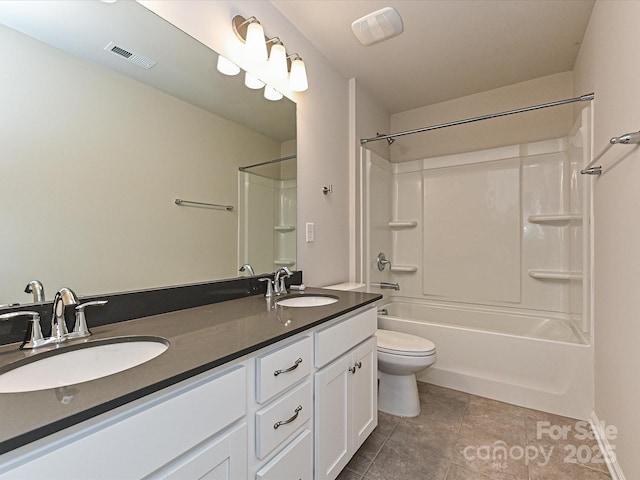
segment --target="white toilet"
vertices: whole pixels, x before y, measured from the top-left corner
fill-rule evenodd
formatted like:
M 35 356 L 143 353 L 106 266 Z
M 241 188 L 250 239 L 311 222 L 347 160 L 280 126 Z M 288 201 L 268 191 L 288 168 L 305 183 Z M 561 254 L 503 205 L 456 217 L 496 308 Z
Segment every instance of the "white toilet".
M 409 417 L 414 417 L 420 414 L 420 404 L 415 374 L 425 369 L 434 363 L 436 359 L 436 347 L 431 341 L 414 335 L 394 331 L 377 329 L 376 334 L 378 343 L 377 352 L 378 361 L 379 389 L 378 407 L 380 411 L 398 416 Z
M 414 417 L 420 414 L 420 404 L 415 374 L 427 368 L 436 361 L 436 347 L 431 341 L 414 335 L 388 330 L 377 329 L 376 333 L 377 341 L 378 374 L 379 384 L 378 410 L 397 416 Z M 323 287 L 329 289 L 348 291 L 365 291 L 366 285 L 362 283 L 343 283 Z

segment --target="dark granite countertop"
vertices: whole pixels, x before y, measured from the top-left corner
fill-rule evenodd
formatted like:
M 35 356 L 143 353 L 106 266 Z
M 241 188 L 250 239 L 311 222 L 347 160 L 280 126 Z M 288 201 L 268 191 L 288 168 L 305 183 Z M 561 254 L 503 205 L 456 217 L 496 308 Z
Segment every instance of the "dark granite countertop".
M 67 387 L 22 393 L 0 393 L 0 454 L 7 452 L 142 397 L 219 366 L 383 298 L 376 294 L 308 288 L 304 293 L 293 292 L 288 295 L 330 294 L 340 298 L 336 303 L 308 308 L 275 307 L 275 300 L 258 295 L 91 328 L 93 335 L 84 341 L 115 337 L 137 335 L 162 336 L 170 342 L 169 349 L 159 356 L 143 364 L 113 375 Z M 18 343 L 0 347 L 0 367 L 34 354 L 30 351 L 18 350 Z

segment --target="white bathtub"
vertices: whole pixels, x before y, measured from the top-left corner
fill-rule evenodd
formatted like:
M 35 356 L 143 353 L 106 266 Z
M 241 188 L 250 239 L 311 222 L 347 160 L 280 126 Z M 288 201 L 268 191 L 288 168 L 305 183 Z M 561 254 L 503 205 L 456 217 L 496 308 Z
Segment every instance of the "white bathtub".
M 429 339 L 437 345 L 437 363 L 417 376 L 419 380 L 527 407 L 585 420 L 589 418 L 593 409 L 592 354 L 591 348 L 584 336 L 560 315 L 556 317 L 531 315 L 499 309 L 428 303 L 400 297 L 395 297 L 378 306 L 378 310 L 387 309 L 388 315 L 378 315 L 379 328 L 414 334 Z

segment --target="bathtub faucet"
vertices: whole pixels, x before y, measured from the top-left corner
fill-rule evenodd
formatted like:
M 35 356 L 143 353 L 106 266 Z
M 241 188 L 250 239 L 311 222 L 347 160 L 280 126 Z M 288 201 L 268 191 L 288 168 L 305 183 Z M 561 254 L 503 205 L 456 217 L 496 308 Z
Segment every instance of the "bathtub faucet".
M 392 289 L 398 291 L 400 290 L 400 287 L 398 283 L 382 282 L 378 283 L 380 284 L 372 284 L 372 286 L 377 286 L 382 289 Z
M 383 309 L 379 309 L 377 312 L 378 315 L 387 316 L 388 314 L 388 310 L 385 308 L 381 308 Z

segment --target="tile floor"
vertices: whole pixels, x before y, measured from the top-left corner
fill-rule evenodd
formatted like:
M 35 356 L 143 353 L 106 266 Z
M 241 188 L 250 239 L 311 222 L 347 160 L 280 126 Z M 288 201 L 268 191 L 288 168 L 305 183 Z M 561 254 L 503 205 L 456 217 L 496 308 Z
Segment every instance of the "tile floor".
M 380 412 L 378 426 L 340 474 L 337 480 L 603 480 L 611 478 L 599 452 L 596 440 L 589 437 L 587 424 L 568 418 L 532 410 L 429 384 L 418 382 L 422 411 L 416 418 L 399 418 Z

